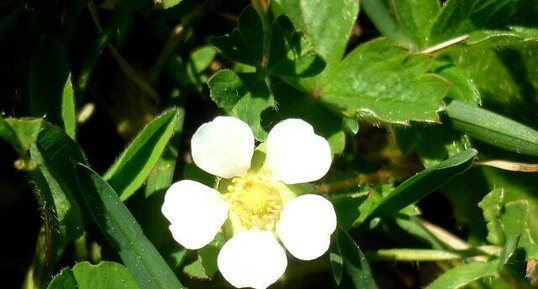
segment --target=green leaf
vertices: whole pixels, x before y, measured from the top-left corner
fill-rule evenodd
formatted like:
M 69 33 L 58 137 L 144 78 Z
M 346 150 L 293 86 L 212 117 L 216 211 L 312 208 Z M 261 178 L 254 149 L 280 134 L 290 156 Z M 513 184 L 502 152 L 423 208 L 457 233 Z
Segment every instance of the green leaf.
M 168 9 L 173 7 L 177 5 L 183 1 L 181 0 L 159 0 L 161 1 L 156 1 L 156 3 L 160 3 L 161 5 L 164 9 Z
M 438 0 L 391 0 L 391 5 L 395 12 L 395 16 L 399 27 L 406 36 L 407 39 L 413 43 L 407 43 L 414 51 L 426 48 L 428 39 L 427 38 L 433 21 L 441 9 L 440 4 Z M 393 38 L 386 34 L 384 34 L 390 38 Z M 397 39 L 392 39 L 396 42 Z M 373 21 L 377 21 L 374 18 Z
M 463 151 L 468 147 L 470 147 L 469 142 L 466 137 L 446 124 L 433 124 L 415 123 L 413 122 L 410 127 L 395 127 L 395 129 L 398 145 L 404 153 L 409 153 L 414 147 L 421 161 L 426 168 L 430 167 L 438 163 Z
M 43 119 L 39 118 L 24 118 L 22 119 L 10 118 L 0 120 L 0 136 L 10 143 L 18 152 L 22 154 L 26 153 L 35 142 L 43 124 Z
M 505 243 L 505 238 L 500 218 L 502 213 L 503 206 L 504 200 L 504 190 L 499 188 L 492 191 L 483 198 L 478 205 L 483 210 L 484 218 L 487 223 L 488 234 L 487 238 L 490 243 L 497 245 L 501 245 Z
M 379 205 L 368 215 L 364 214 L 356 221 L 354 225 L 362 223 L 367 223 L 365 220 L 380 216 L 388 216 L 396 213 L 407 206 L 416 202 L 434 191 L 452 178 L 468 170 L 471 166 L 477 153 L 475 149 L 469 149 L 460 153 L 455 156 L 444 161 L 421 172 L 410 178 L 401 184 L 379 203 Z
M 324 71 L 316 77 L 304 79 L 300 79 L 301 86 L 307 91 L 312 92 L 319 90 L 338 66 L 345 53 L 349 38 L 359 10 L 359 1 L 351 0 L 315 1 L 285 0 L 277 0 L 271 2 L 271 8 L 275 11 L 277 15 L 284 14 L 290 18 L 296 28 L 308 36 L 316 52 L 324 56 L 327 65 Z
M 72 269 L 68 268 L 63 270 L 59 275 L 55 276 L 47 288 L 50 289 L 66 289 L 70 288 L 87 289 L 96 289 L 100 288 L 104 289 L 108 288 L 127 289 L 136 289 L 140 288 L 131 274 L 123 265 L 112 262 L 101 262 L 97 265 L 93 265 L 86 261 L 76 264 Z
M 448 106 L 447 113 L 454 128 L 465 133 L 474 138 L 500 148 L 527 155 L 538 156 L 538 131 L 503 116 L 479 107 L 459 101 L 453 100 Z
M 252 129 L 257 140 L 265 140 L 267 134 L 261 124 L 261 115 L 263 111 L 275 106 L 274 97 L 263 80 L 258 78 L 256 74 L 246 73 L 238 73 L 228 70 L 221 70 L 209 79 L 208 84 L 212 100 L 220 107 L 224 109 L 230 114 L 239 118 L 249 124 Z
M 239 16 L 238 27 L 232 31 L 231 35 L 215 36 L 209 38 L 210 43 L 214 45 L 220 54 L 229 59 L 238 62 L 250 65 L 259 68 L 262 66 L 264 51 L 265 34 L 260 16 L 256 10 L 250 6 L 247 6 Z
M 36 195 L 42 212 L 44 233 L 38 239 L 36 256 L 33 267 L 32 281 L 36 284 L 45 284 L 50 278 L 50 268 L 55 267 L 68 243 L 82 236 L 85 225 L 82 212 L 78 202 L 79 190 L 73 168 L 67 165 L 74 160 L 85 163 L 85 159 L 78 145 L 62 130 L 41 120 L 10 120 L 19 131 L 32 131 L 39 127 L 38 133 L 30 147 L 31 162 L 33 162 L 33 168 L 28 168 L 31 177 L 36 187 Z
M 432 289 L 461 288 L 474 281 L 483 278 L 487 277 L 496 276 L 497 272 L 497 261 L 491 261 L 493 262 L 482 263 L 476 262 L 463 265 L 454 268 L 447 271 L 440 277 L 426 287 L 426 289 Z
M 348 233 L 338 228 L 336 234 L 338 252 L 343 261 L 343 267 L 346 274 L 346 278 L 349 278 L 352 286 L 357 289 L 376 289 L 378 288 L 374 279 L 367 260 L 362 252 Z M 343 288 L 351 288 L 349 287 L 342 287 Z M 345 283 L 340 284 L 344 285 Z
M 84 227 L 84 223 L 81 211 L 75 196 L 79 195 L 79 190 L 75 175 L 72 167 L 65 165 L 74 161 L 86 163 L 85 157 L 79 147 L 71 138 L 58 128 L 44 122 L 42 128 L 39 134 L 34 145 L 31 146 L 30 153 L 32 159 L 36 162 L 38 169 L 32 172 L 31 175 L 35 182 L 40 196 L 44 202 L 45 214 L 49 215 L 52 221 L 53 228 L 53 232 L 60 235 L 64 245 L 69 241 L 74 240 L 81 236 Z
M 74 140 L 76 136 L 76 128 L 75 99 L 74 90 L 71 78 L 71 74 L 68 74 L 67 79 L 64 86 L 62 95 L 61 110 L 61 115 L 64 127 L 67 134 Z
M 176 276 L 150 241 L 146 238 L 139 225 L 127 208 L 121 201 L 115 191 L 98 175 L 86 166 L 76 163 L 75 168 L 81 193 L 88 209 L 97 224 L 110 243 L 117 251 L 134 278 L 141 288 L 183 288 Z
M 279 16 L 272 25 L 271 39 L 268 66 L 268 70 L 273 74 L 285 77 L 309 77 L 319 74 L 325 67 L 325 62 L 321 56 L 317 54 L 312 45 L 304 35 L 296 31 L 288 17 L 284 16 Z
M 110 184 L 120 195 L 120 199 L 125 200 L 131 196 L 144 182 L 154 166 L 159 159 L 173 133 L 179 117 L 177 110 L 171 110 L 158 117 L 148 124 L 125 150 L 105 174 L 104 177 Z
M 453 99 L 455 99 L 469 103 L 476 104 L 480 104 L 481 102 L 480 93 L 478 88 L 472 79 L 462 67 L 449 63 L 451 62 L 436 60 L 434 63 L 435 68 L 434 71 L 445 79 L 451 84 L 448 92 L 448 96 Z
M 223 234 L 217 234 L 216 238 L 209 244 L 198 250 L 198 254 L 197 259 L 193 262 L 186 265 L 183 269 L 185 273 L 195 278 L 208 280 L 212 279 L 214 275 L 218 270 L 217 263 L 217 259 L 220 249 L 226 241 Z
M 27 151 L 29 147 L 25 149 L 22 144 L 17 135 L 17 134 L 9 124 L 4 118 L 0 116 L 0 138 L 2 138 L 10 144 L 14 149 L 20 153 Z M 40 122 L 38 127 L 39 129 L 40 124 Z M 26 134 L 21 134 L 24 135 Z
M 403 44 L 408 44 L 410 41 L 407 36 L 402 29 L 404 27 L 399 27 L 397 22 L 392 13 L 384 2 L 387 1 L 377 0 L 361 0 L 361 6 L 364 10 L 370 19 L 381 33 L 383 35 L 387 37 L 396 43 Z
M 512 236 L 508 239 L 507 240 L 505 246 L 504 246 L 499 254 L 499 258 L 497 270 L 501 271 L 506 264 L 508 264 L 510 258 L 514 253 L 519 244 L 519 243 L 521 236 L 519 233 L 518 235 Z
M 538 29 L 534 28 L 514 26 L 510 26 L 507 30 L 478 30 L 469 34 L 469 38 L 466 40 L 465 44 L 475 49 L 496 48 L 516 47 L 528 42 L 534 42 L 538 41 Z
M 445 96 L 448 89 L 447 83 L 436 75 L 427 73 L 431 65 L 430 59 L 423 55 L 409 55 L 406 50 L 392 45 L 385 39 L 378 39 L 362 45 L 350 53 L 342 63 L 332 80 L 321 92 L 321 101 L 342 111 L 343 114 L 357 118 L 390 123 L 408 124 L 410 120 L 434 122 L 440 120 L 437 112 L 444 108 L 441 99 Z
M 456 0 L 449 0 L 444 3 L 443 8 L 433 23 L 429 38 L 431 44 L 436 44 L 445 40 L 480 29 L 501 29 L 508 25 L 537 26 L 534 20 L 538 14 L 538 8 L 533 1 L 508 1 L 486 0 L 478 1 Z

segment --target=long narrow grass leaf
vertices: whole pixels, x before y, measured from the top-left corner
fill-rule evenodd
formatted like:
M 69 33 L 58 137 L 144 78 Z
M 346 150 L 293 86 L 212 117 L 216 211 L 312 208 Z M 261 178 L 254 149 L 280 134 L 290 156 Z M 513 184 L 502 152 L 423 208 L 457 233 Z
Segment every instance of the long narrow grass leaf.
M 170 268 L 151 242 L 147 238 L 144 234 L 140 226 L 127 208 L 121 201 L 111 186 L 96 173 L 86 166 L 76 162 L 75 167 L 82 196 L 93 218 L 99 227 L 111 244 L 118 252 L 124 263 L 130 271 L 141 288 L 152 289 L 184 288 L 181 284 Z
M 411 204 L 416 202 L 431 193 L 454 177 L 468 170 L 471 166 L 477 153 L 475 149 L 468 149 L 444 161 L 421 172 L 407 180 L 395 189 L 385 198 L 381 202 L 369 215 L 360 216 L 354 225 L 358 225 L 368 219 L 371 219 L 375 217 L 392 215 Z
M 119 194 L 121 200 L 125 200 L 131 196 L 144 182 L 159 159 L 172 135 L 173 135 L 178 118 L 178 111 L 172 110 L 165 113 L 148 124 L 142 131 L 124 151 L 103 177 Z
M 447 113 L 454 128 L 469 135 L 470 136 L 491 145 L 522 154 L 534 156 L 538 156 L 538 131 L 524 125 L 508 118 L 487 110 L 461 101 L 453 100 L 448 106 Z

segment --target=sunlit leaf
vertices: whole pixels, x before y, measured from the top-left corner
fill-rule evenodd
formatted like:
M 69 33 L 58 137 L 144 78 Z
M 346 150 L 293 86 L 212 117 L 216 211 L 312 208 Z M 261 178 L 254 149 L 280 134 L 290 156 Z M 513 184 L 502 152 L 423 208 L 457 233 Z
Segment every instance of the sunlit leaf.
M 63 269 L 59 275 L 55 276 L 47 288 L 50 289 L 65 289 L 72 288 L 85 289 L 106 288 L 129 289 L 136 289 L 140 288 L 131 274 L 123 265 L 112 262 L 101 262 L 95 265 L 93 265 L 85 261 L 76 264 L 72 269 L 70 268 Z
M 104 177 L 119 194 L 121 199 L 125 200 L 131 196 L 144 182 L 154 166 L 157 162 L 174 132 L 178 119 L 178 113 L 175 109 L 163 114 L 148 124 L 125 150 L 107 172 Z
M 97 174 L 87 167 L 81 164 L 75 164 L 75 169 L 82 196 L 90 213 L 100 229 L 106 237 L 111 245 L 117 250 L 124 263 L 141 288 L 184 288 L 181 284 L 173 272 L 159 253 L 143 233 L 141 228 L 127 208 L 121 201 L 116 193 L 109 184 Z
M 441 100 L 448 90 L 448 84 L 438 76 L 427 73 L 431 65 L 430 59 L 423 55 L 409 55 L 406 50 L 392 45 L 385 39 L 378 39 L 360 46 L 350 53 L 342 63 L 332 80 L 321 92 L 321 101 L 342 111 L 345 115 L 367 120 L 374 121 L 405 124 L 412 120 L 434 122 L 440 120 L 437 112 L 444 108 Z
M 494 276 L 498 273 L 497 270 L 497 262 L 495 261 L 485 263 L 475 262 L 459 266 L 449 270 L 440 277 L 426 287 L 426 289 L 434 289 L 457 288 L 462 288 L 466 285 L 474 281 L 482 278 Z
M 379 203 L 377 207 L 368 215 L 362 214 L 358 221 L 355 222 L 355 226 L 367 219 L 371 219 L 378 216 L 388 216 L 394 214 L 407 206 L 416 202 L 444 184 L 454 177 L 468 170 L 471 166 L 477 153 L 475 149 L 469 149 L 460 153 L 453 157 L 446 160 L 423 171 L 410 178 L 401 184 Z

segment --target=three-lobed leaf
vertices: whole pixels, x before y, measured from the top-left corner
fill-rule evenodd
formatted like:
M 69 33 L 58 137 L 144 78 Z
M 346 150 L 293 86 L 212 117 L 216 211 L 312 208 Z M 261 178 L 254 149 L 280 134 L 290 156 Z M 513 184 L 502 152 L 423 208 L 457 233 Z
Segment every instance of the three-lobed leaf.
M 362 119 L 392 123 L 407 124 L 410 120 L 434 122 L 439 120 L 438 111 L 442 110 L 444 106 L 441 100 L 446 94 L 448 86 L 445 80 L 433 74 L 428 74 L 431 64 L 431 59 L 424 55 L 410 55 L 407 50 L 395 46 L 385 39 L 377 39 L 358 47 L 348 55 L 332 78 L 331 82 L 321 90 L 321 101 L 342 111 L 345 115 L 352 116 Z

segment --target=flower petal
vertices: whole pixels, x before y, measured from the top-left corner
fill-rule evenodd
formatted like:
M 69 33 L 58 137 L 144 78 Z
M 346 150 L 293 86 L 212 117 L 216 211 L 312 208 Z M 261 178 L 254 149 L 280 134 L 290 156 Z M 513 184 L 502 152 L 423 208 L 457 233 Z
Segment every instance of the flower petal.
M 211 242 L 228 217 L 229 203 L 223 199 L 219 192 L 198 182 L 187 180 L 176 182 L 167 190 L 162 208 L 162 212 L 171 224 L 169 228 L 175 240 L 184 247 L 190 249 L 198 249 L 206 245 Z
M 305 260 L 310 260 L 318 258 L 326 252 L 330 244 L 330 237 L 336 228 L 336 214 L 332 203 L 323 197 L 318 195 L 308 194 L 297 197 L 286 203 L 282 212 L 276 228 L 281 241 L 289 252 L 298 259 Z
M 274 126 L 268 135 L 266 147 L 267 149 L 267 159 L 272 170 L 272 175 L 275 180 L 279 180 L 287 184 L 292 184 L 309 182 L 317 180 L 324 176 L 330 168 L 331 162 L 331 150 L 327 140 L 315 134 L 312 126 L 306 122 L 300 119 L 287 119 Z
M 279 279 L 285 272 L 287 265 L 287 258 L 284 250 L 270 231 L 264 231 L 257 229 L 254 229 L 240 232 L 225 243 L 220 252 L 217 261 L 219 270 L 227 281 L 237 288 L 251 287 L 257 289 L 265 289 Z
M 199 127 L 193 136 L 191 141 L 192 157 L 197 166 L 209 173 L 225 178 L 230 178 L 236 176 L 241 176 L 245 174 L 251 165 L 251 161 L 254 150 L 254 138 L 253 133 L 249 126 L 238 118 L 232 117 L 217 117 L 211 122 L 206 123 Z

